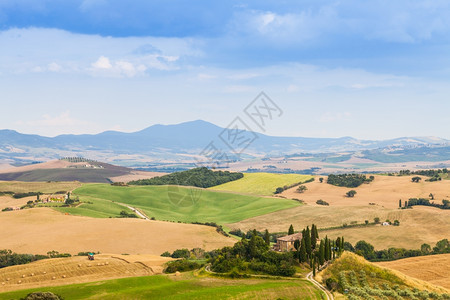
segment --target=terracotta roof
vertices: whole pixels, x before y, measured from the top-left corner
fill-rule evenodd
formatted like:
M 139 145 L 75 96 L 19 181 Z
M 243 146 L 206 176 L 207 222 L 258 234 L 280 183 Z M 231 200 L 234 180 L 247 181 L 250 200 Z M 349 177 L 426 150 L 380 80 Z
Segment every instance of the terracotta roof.
M 277 241 L 292 242 L 296 240 L 301 240 L 302 238 L 302 233 L 298 233 L 294 234 L 278 238 L 277 237 Z

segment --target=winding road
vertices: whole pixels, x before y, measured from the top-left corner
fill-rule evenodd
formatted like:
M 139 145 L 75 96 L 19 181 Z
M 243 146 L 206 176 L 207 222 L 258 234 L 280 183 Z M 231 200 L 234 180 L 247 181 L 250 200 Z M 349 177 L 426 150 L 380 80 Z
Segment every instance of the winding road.
M 311 272 L 307 274 L 306 279 L 319 288 L 326 294 L 327 300 L 334 300 L 334 298 L 331 292 L 330 292 L 318 282 L 313 278 L 313 272 Z
M 141 218 L 146 220 L 150 220 L 151 219 L 147 217 L 149 216 L 147 216 L 142 212 L 136 208 L 134 207 L 132 207 L 126 204 L 120 203 L 116 203 L 118 204 L 126 207 L 134 212 Z

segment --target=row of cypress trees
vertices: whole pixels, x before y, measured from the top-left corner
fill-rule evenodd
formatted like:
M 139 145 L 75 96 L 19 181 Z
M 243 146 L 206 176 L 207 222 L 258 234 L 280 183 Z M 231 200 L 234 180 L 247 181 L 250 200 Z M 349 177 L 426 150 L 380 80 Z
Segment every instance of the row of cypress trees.
M 296 250 L 296 256 L 300 263 L 309 263 L 315 275 L 315 271 L 329 261 L 333 260 L 343 252 L 344 248 L 344 237 L 339 237 L 335 240 L 330 239 L 326 236 L 325 238 L 320 240 L 319 245 L 317 245 L 319 238 L 318 229 L 316 225 L 312 224 L 311 230 L 309 226 L 302 230 L 302 239 L 294 241 L 294 246 Z M 293 226 L 291 225 L 288 232 L 289 235 L 294 234 Z

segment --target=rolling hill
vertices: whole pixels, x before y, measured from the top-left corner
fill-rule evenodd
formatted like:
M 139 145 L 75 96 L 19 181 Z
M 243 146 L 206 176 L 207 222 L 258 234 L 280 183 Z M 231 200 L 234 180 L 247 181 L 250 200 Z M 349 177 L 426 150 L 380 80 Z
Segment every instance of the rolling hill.
M 73 162 L 65 159 L 23 166 L 0 171 L 0 180 L 7 181 L 41 182 L 48 181 L 73 181 L 99 183 L 110 183 L 116 181 L 127 181 L 133 179 L 142 179 L 151 178 L 165 173 L 157 173 L 138 171 L 128 168 L 95 161 L 85 160 L 78 162 Z
M 140 186 L 120 187 L 102 184 L 89 184 L 75 190 L 73 194 L 79 196 L 81 201 L 89 201 L 94 204 L 84 204 L 75 208 L 63 208 L 59 210 L 73 214 L 89 215 L 93 213 L 103 213 L 106 205 L 108 207 L 117 203 L 123 203 L 141 209 L 149 217 L 154 217 L 158 220 L 163 220 L 187 222 L 215 222 L 219 224 L 230 223 L 276 211 L 299 206 L 298 202 L 288 199 L 241 195 L 234 193 L 219 192 L 196 188 L 173 186 Z

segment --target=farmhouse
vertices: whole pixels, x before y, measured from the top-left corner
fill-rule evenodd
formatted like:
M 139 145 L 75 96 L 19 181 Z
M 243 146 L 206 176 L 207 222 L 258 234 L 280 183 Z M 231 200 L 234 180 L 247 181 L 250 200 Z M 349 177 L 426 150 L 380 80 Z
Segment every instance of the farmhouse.
M 277 242 L 273 249 L 276 251 L 285 252 L 290 251 L 295 249 L 294 246 L 294 242 L 297 240 L 301 241 L 302 237 L 302 233 L 298 233 L 294 234 L 278 238 L 277 237 Z

